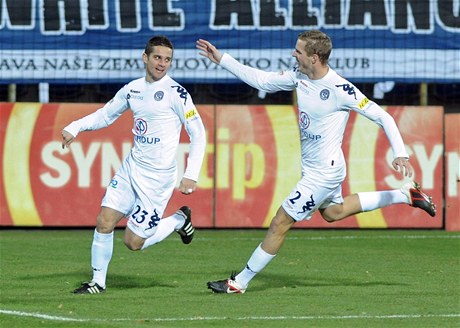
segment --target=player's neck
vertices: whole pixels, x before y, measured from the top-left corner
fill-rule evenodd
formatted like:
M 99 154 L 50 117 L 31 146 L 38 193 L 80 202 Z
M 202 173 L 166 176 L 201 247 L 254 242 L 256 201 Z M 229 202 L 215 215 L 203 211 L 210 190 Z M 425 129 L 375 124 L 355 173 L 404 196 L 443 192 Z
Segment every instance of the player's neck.
M 318 80 L 323 78 L 329 71 L 329 66 L 327 65 L 323 66 L 323 65 L 315 67 L 311 72 L 310 72 L 306 75 L 312 80 Z

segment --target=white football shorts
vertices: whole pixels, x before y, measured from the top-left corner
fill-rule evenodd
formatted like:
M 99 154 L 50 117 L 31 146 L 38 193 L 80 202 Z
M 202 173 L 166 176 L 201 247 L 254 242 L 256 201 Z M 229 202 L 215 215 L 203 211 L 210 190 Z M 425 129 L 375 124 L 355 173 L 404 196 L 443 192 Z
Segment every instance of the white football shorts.
M 309 220 L 318 209 L 323 209 L 333 205 L 343 203 L 342 190 L 342 183 L 345 178 L 346 172 L 346 167 L 329 168 L 326 170 L 307 170 L 303 172 L 302 177 L 298 182 L 296 186 L 282 204 L 283 209 L 296 221 Z
M 106 190 L 101 206 L 109 207 L 125 214 L 128 219 L 127 225 L 130 230 L 141 238 L 147 238 L 153 235 L 173 192 L 177 178 L 177 168 L 167 171 L 156 171 L 148 170 L 135 163 L 129 154 L 123 162 L 122 166 L 115 174 Z

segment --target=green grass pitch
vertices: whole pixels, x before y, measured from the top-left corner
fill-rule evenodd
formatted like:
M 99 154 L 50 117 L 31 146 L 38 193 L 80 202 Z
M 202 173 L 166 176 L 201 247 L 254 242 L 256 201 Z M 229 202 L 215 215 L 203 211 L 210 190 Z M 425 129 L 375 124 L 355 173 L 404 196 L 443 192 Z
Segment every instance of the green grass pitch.
M 266 230 L 197 230 L 194 241 L 189 245 L 183 245 L 177 233 L 144 251 L 132 252 L 125 248 L 122 241 L 123 230 L 116 230 L 113 256 L 109 269 L 106 293 L 98 295 L 75 295 L 70 292 L 91 277 L 90 254 L 93 230 L 0 230 L 0 322 L 2 327 L 265 327 L 460 327 L 460 233 L 431 230 L 292 230 L 279 254 L 251 283 L 246 293 L 241 295 L 213 294 L 206 287 L 206 281 L 227 278 L 232 270 L 240 271 L 255 248 L 263 238 Z

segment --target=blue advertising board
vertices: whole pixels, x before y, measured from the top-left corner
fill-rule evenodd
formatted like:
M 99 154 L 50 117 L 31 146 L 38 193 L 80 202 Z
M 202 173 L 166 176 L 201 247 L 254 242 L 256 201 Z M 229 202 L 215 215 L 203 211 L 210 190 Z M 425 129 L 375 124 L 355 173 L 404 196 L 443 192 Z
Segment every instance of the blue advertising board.
M 0 83 L 24 83 L 43 82 L 66 83 L 121 82 L 144 75 L 141 56 L 146 42 L 152 35 L 165 34 L 173 41 L 175 47 L 172 76 L 183 82 L 227 82 L 233 80 L 232 76 L 198 55 L 195 45 L 197 38 L 208 39 L 221 50 L 226 51 L 247 64 L 261 69 L 278 71 L 292 67 L 296 63 L 291 55 L 299 32 L 311 29 L 320 29 L 331 37 L 334 47 L 329 64 L 341 74 L 357 82 L 397 81 L 410 82 L 460 82 L 460 0 L 376 0 L 372 1 L 352 0 L 107 0 L 34 0 L 24 1 L 0 0 Z

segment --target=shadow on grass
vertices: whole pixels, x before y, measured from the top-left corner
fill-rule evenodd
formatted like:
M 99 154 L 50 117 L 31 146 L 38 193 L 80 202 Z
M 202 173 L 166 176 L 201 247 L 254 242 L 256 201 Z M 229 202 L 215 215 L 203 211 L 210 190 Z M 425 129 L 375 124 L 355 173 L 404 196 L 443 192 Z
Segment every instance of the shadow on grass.
M 113 274 L 108 276 L 107 280 L 107 284 L 110 284 L 110 288 L 121 288 L 125 289 L 136 288 L 164 287 L 171 288 L 175 288 L 180 287 L 176 284 L 172 283 L 168 281 L 163 281 L 157 280 L 153 277 L 138 277 L 131 275 Z
M 336 277 L 332 278 L 323 278 L 316 276 L 312 277 L 307 275 L 301 277 L 285 274 L 259 273 L 256 278 L 253 278 L 262 282 L 262 286 L 260 283 L 250 290 L 257 291 L 287 287 L 287 288 L 308 287 L 361 287 L 384 286 L 406 286 L 406 283 L 387 281 L 365 281 L 360 278 L 353 279 Z
M 107 277 L 107 285 L 110 285 L 110 288 L 131 289 L 141 288 L 140 289 L 155 287 L 160 287 L 175 288 L 179 287 L 176 283 L 161 281 L 152 276 L 138 276 L 126 274 L 111 274 L 109 273 Z M 91 273 L 80 271 L 75 271 L 71 272 L 65 272 L 36 275 L 27 275 L 18 278 L 21 280 L 56 280 L 67 281 L 76 288 L 80 286 L 81 282 L 86 281 L 90 281 L 92 277 Z

